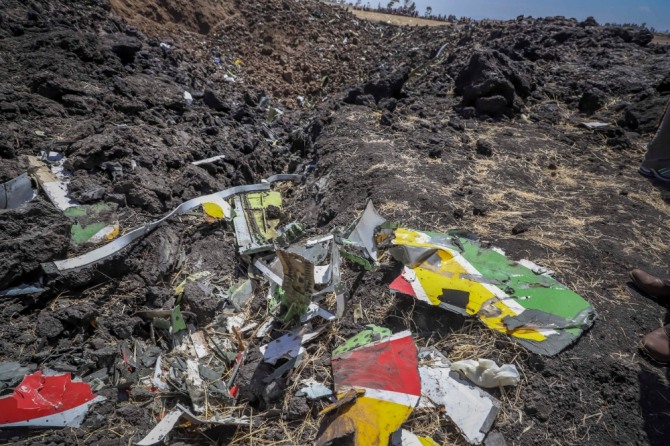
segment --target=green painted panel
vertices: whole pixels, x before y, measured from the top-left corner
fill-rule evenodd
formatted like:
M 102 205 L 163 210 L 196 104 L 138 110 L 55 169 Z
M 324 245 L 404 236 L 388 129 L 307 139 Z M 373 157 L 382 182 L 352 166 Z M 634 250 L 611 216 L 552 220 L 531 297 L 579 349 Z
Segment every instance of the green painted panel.
M 512 297 L 520 297 L 516 301 L 525 308 L 539 310 L 569 319 L 573 318 L 582 311 L 590 307 L 590 304 L 579 295 L 552 278 L 544 275 L 534 273 L 532 270 L 509 259 L 504 255 L 491 249 L 481 248 L 477 242 L 459 237 L 459 241 L 464 250 L 463 257 L 486 278 L 503 281 L 504 284 L 496 285 Z
M 331 357 L 336 358 L 349 351 L 382 339 L 386 337 L 390 337 L 392 333 L 390 329 L 383 327 L 379 327 L 371 324 L 367 325 L 367 329 L 361 332 L 349 339 L 343 344 L 339 346 L 334 350 Z

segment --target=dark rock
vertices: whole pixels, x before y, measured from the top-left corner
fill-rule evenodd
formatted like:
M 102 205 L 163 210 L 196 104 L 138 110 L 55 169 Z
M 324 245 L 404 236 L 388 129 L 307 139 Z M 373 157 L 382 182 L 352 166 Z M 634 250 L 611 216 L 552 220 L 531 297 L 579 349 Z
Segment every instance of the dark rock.
M 452 128 L 457 131 L 464 131 L 465 127 L 463 123 L 459 119 L 455 118 L 451 118 L 448 122 L 448 125 Z
M 106 194 L 105 197 L 106 201 L 117 204 L 120 206 L 126 206 L 126 198 L 124 194 L 118 194 L 113 193 L 109 194 Z
M 486 207 L 482 205 L 475 205 L 473 208 L 473 215 L 476 216 L 483 216 L 487 215 L 487 211 L 488 211 Z
M 135 406 L 130 404 L 126 404 L 116 409 L 116 415 L 132 425 L 145 425 L 148 421 L 148 416 L 146 411 L 144 407 Z
M 658 92 L 663 93 L 665 93 L 670 92 L 670 74 L 668 74 L 658 85 L 656 88 Z
M 443 149 L 441 148 L 431 148 L 428 154 L 430 158 L 437 159 L 442 157 Z
M 383 109 L 387 110 L 390 112 L 394 112 L 397 107 L 397 99 L 393 98 L 384 98 L 379 101 L 379 107 Z
M 120 339 L 128 339 L 134 334 L 136 327 L 143 321 L 137 317 L 131 317 L 124 315 L 115 315 L 113 316 L 101 317 L 97 319 L 101 324 L 109 328 L 112 333 Z
M 476 100 L 475 105 L 476 111 L 483 114 L 496 115 L 503 113 L 508 104 L 506 98 L 500 95 L 494 95 L 496 96 L 485 97 L 481 97 Z
M 206 89 L 203 95 L 203 102 L 210 108 L 214 110 L 219 111 L 229 112 L 230 108 L 216 93 L 211 90 Z
M 130 400 L 137 402 L 144 402 L 154 399 L 154 394 L 150 390 L 140 386 L 136 386 L 131 389 L 130 394 Z
M 624 135 L 619 136 L 611 137 L 607 139 L 607 146 L 612 148 L 616 150 L 623 150 L 632 147 L 631 141 Z
M 380 118 L 380 125 L 387 126 L 388 126 L 392 125 L 393 121 L 393 116 L 391 112 L 385 111 Z
M 578 23 L 577 26 L 584 28 L 585 27 L 595 27 L 599 26 L 598 22 L 596 20 L 593 16 L 589 16 L 583 21 Z
M 605 105 L 607 98 L 606 94 L 598 88 L 591 88 L 584 92 L 579 102 L 579 109 L 582 113 L 591 114 L 603 107 Z
M 298 129 L 293 131 L 290 135 L 291 148 L 291 152 L 295 153 L 299 153 L 304 158 L 310 150 L 312 146 L 312 140 L 306 132 L 301 129 Z
M 263 393 L 263 398 L 266 404 L 269 405 L 274 402 L 279 400 L 282 396 L 284 390 L 282 385 L 276 381 L 273 381 L 266 386 Z
M 641 46 L 645 46 L 652 42 L 654 38 L 654 36 L 652 32 L 646 29 L 639 29 L 634 34 L 632 38 L 632 42 L 637 44 Z
M 518 104 L 530 94 L 533 87 L 531 80 L 524 67 L 513 61 L 505 55 L 495 50 L 478 50 L 471 56 L 467 65 L 458 74 L 455 80 L 456 94 L 463 96 L 462 102 L 464 106 L 474 106 L 479 98 L 500 96 L 506 100 L 505 107 L 509 111 L 519 111 Z M 499 104 L 500 99 L 495 99 L 491 105 Z M 497 111 L 500 106 L 496 106 Z
M 310 409 L 307 403 L 306 398 L 302 397 L 295 397 L 290 400 L 288 405 L 288 409 L 285 413 L 284 418 L 288 421 L 300 420 L 304 420 Z
M 42 199 L 37 199 L 17 209 L 0 211 L 0 268 L 0 289 L 6 288 L 23 277 L 36 274 L 40 271 L 40 264 L 57 259 L 65 258 L 70 241 L 70 221 L 61 211 Z
M 550 405 L 543 401 L 539 399 L 535 401 L 531 401 L 527 402 L 524 406 L 524 411 L 527 415 L 532 416 L 539 420 L 539 421 L 544 422 L 548 420 L 553 410 Z
M 55 317 L 62 321 L 63 321 L 72 325 L 83 327 L 89 325 L 99 314 L 98 309 L 90 303 L 84 302 L 82 303 L 75 303 L 59 310 L 55 313 Z
M 481 139 L 477 141 L 476 146 L 476 152 L 481 155 L 489 157 L 493 155 L 493 148 L 492 144 L 488 141 Z
M 372 80 L 359 87 L 350 90 L 344 100 L 347 103 L 355 103 L 361 105 L 357 100 L 358 96 L 367 95 L 371 96 L 375 104 L 383 99 L 392 98 L 398 99 L 402 97 L 402 88 L 409 77 L 410 69 L 406 67 L 388 74 L 381 75 L 378 79 Z
M 142 46 L 142 42 L 138 39 L 133 37 L 122 34 L 117 35 L 113 35 L 114 41 L 111 48 L 112 52 L 117 55 L 124 65 L 134 62 L 137 52 L 141 50 Z
M 653 97 L 641 100 L 626 107 L 623 119 L 618 124 L 630 130 L 642 133 L 652 133 L 656 131 L 667 105 L 668 97 Z
M 189 310 L 195 314 L 199 324 L 204 325 L 210 322 L 214 317 L 220 302 L 211 296 L 212 292 L 209 286 L 198 281 L 191 281 L 193 282 L 188 282 L 184 288 L 184 297 L 189 305 Z
M 41 337 L 51 338 L 55 338 L 63 332 L 64 328 L 63 324 L 57 319 L 46 311 L 42 311 L 39 315 L 37 321 L 37 334 Z
M 453 211 L 453 215 L 455 219 L 462 219 L 464 216 L 464 211 L 461 209 L 456 209 Z
M 529 224 L 524 222 L 520 222 L 513 227 L 511 231 L 513 235 L 518 235 L 528 231 L 530 229 L 530 225 Z
M 375 104 L 375 100 L 373 95 L 368 94 L 364 94 L 356 97 L 353 104 L 366 106 L 370 107 L 374 107 Z

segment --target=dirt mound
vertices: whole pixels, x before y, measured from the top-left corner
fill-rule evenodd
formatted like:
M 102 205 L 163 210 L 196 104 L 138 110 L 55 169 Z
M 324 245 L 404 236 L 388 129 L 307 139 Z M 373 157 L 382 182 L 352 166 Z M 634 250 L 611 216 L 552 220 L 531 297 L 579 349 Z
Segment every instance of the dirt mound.
M 150 1 L 136 0 L 110 0 L 111 7 L 114 12 L 125 19 L 128 23 L 141 29 L 148 34 L 164 37 L 169 37 L 171 33 L 177 33 L 181 30 L 186 30 L 203 35 L 207 35 L 216 27 L 225 22 L 231 22 L 242 19 L 233 1 L 187 0 L 154 0 Z
M 272 0 L 264 2 L 237 2 L 230 0 L 215 2 L 203 0 L 195 4 L 179 1 L 140 1 L 116 0 L 112 2 L 113 11 L 149 35 L 157 37 L 193 54 L 199 59 L 209 62 L 206 76 L 216 82 L 236 81 L 251 86 L 262 86 L 264 93 L 288 106 L 310 103 L 325 95 L 333 93 L 366 77 L 383 63 L 383 55 L 376 50 L 374 42 L 391 31 L 388 26 L 358 21 L 350 12 L 315 1 L 289 3 L 283 0 Z M 182 34 L 180 29 L 207 35 Z
M 65 154 L 71 194 L 85 204 L 114 203 L 122 233 L 159 218 L 186 200 L 233 186 L 253 184 L 275 173 L 305 173 L 305 182 L 281 187 L 286 206 L 279 218 L 302 223 L 311 237 L 350 223 L 371 199 L 384 217 L 421 230 L 442 231 L 461 226 L 517 258 L 529 258 L 556 271 L 557 278 L 591 302 L 600 319 L 572 348 L 551 359 L 534 355 L 480 325 L 388 292 L 401 266 L 389 260 L 369 273 L 348 260 L 342 270 L 349 308 L 319 339 L 306 346 L 306 363 L 261 388 L 248 388 L 277 369 L 260 370 L 258 346 L 285 332 L 283 327 L 262 339 L 242 332 L 250 365 L 241 369 L 239 412 L 262 421 L 262 429 L 175 427 L 170 441 L 198 445 L 204 436 L 222 444 L 312 444 L 319 429 L 319 412 L 327 403 L 294 395 L 305 377 L 331 386 L 329 351 L 369 323 L 412 332 L 418 346 L 434 346 L 454 360 L 484 357 L 518 366 L 523 378 L 515 392 L 491 391 L 503 404 L 495 426 L 509 442 L 524 444 L 666 444 L 669 432 L 666 371 L 641 359 L 636 346 L 640 335 L 657 327 L 664 307 L 627 288 L 627 271 L 635 265 L 662 274 L 670 235 L 668 195 L 636 175 L 637 166 L 668 97 L 669 47 L 650 43 L 646 33 L 554 18 L 433 27 L 399 27 L 361 21 L 345 11 L 314 1 L 115 1 L 47 2 L 10 0 L 0 3 L 0 183 L 26 172 L 29 156 Z M 0 210 L 0 288 L 36 283 L 44 290 L 27 296 L 0 296 L 0 362 L 17 361 L 28 370 L 51 369 L 101 384 L 108 401 L 91 409 L 81 429 L 1 432 L 2 440 L 18 444 L 127 444 L 139 441 L 176 402 L 191 404 L 191 393 L 178 385 L 186 371 L 168 337 L 157 335 L 167 319 L 152 317 L 180 305 L 187 323 L 199 327 L 212 322 L 223 304 L 212 288 L 227 290 L 250 273 L 237 253 L 234 228 L 224 223 L 209 224 L 195 211 L 173 219 L 99 266 L 56 277 L 44 276 L 39 265 L 89 250 L 69 243 L 69 221 L 41 195 L 20 209 Z M 431 409 L 415 411 L 404 427 L 444 444 L 465 444 L 454 426 Z M 164 399 L 139 380 L 153 374 L 160 354 L 174 371 L 174 393 Z M 266 288 L 257 288 L 248 308 L 250 320 L 261 323 L 267 315 Z M 192 273 L 213 272 L 211 284 L 186 283 L 181 302 L 173 289 Z M 208 383 L 208 397 L 223 402 L 219 377 Z M 210 378 L 228 367 L 215 362 L 197 372 Z M 609 124 L 594 131 L 580 124 L 593 120 Z M 218 160 L 197 166 L 191 162 L 212 157 Z

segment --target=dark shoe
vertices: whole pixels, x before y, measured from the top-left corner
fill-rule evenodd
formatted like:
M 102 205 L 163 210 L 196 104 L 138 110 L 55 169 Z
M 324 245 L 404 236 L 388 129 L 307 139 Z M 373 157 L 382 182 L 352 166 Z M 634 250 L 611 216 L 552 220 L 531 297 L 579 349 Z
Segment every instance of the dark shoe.
M 630 272 L 630 278 L 639 290 L 649 295 L 659 298 L 670 298 L 670 281 L 661 279 L 647 273 L 639 269 L 635 269 Z
M 670 324 L 649 333 L 642 338 L 642 348 L 645 353 L 654 360 L 665 365 L 670 362 Z
M 640 165 L 639 172 L 640 174 L 648 178 L 654 179 L 665 182 L 670 182 L 670 168 L 651 169 Z

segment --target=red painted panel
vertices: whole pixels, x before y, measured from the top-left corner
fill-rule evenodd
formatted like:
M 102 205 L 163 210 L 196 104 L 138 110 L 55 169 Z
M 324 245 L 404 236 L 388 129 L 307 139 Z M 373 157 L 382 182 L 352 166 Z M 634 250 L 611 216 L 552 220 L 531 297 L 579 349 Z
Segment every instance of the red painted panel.
M 386 390 L 420 396 L 421 386 L 418 370 L 417 349 L 410 335 L 404 337 L 370 346 L 364 346 L 344 354 L 340 357 L 332 360 L 332 365 L 336 390 L 338 386 L 346 385 L 359 388 L 364 387 L 381 390 Z
M 389 286 L 392 291 L 396 291 L 409 296 L 416 297 L 415 293 L 410 283 L 401 275 L 394 279 Z
M 71 409 L 94 399 L 90 385 L 82 382 L 72 382 L 70 374 L 54 376 L 44 376 L 39 371 L 33 374 L 25 376 L 23 380 L 10 396 L 0 399 L 0 425 L 29 420 L 51 415 Z

